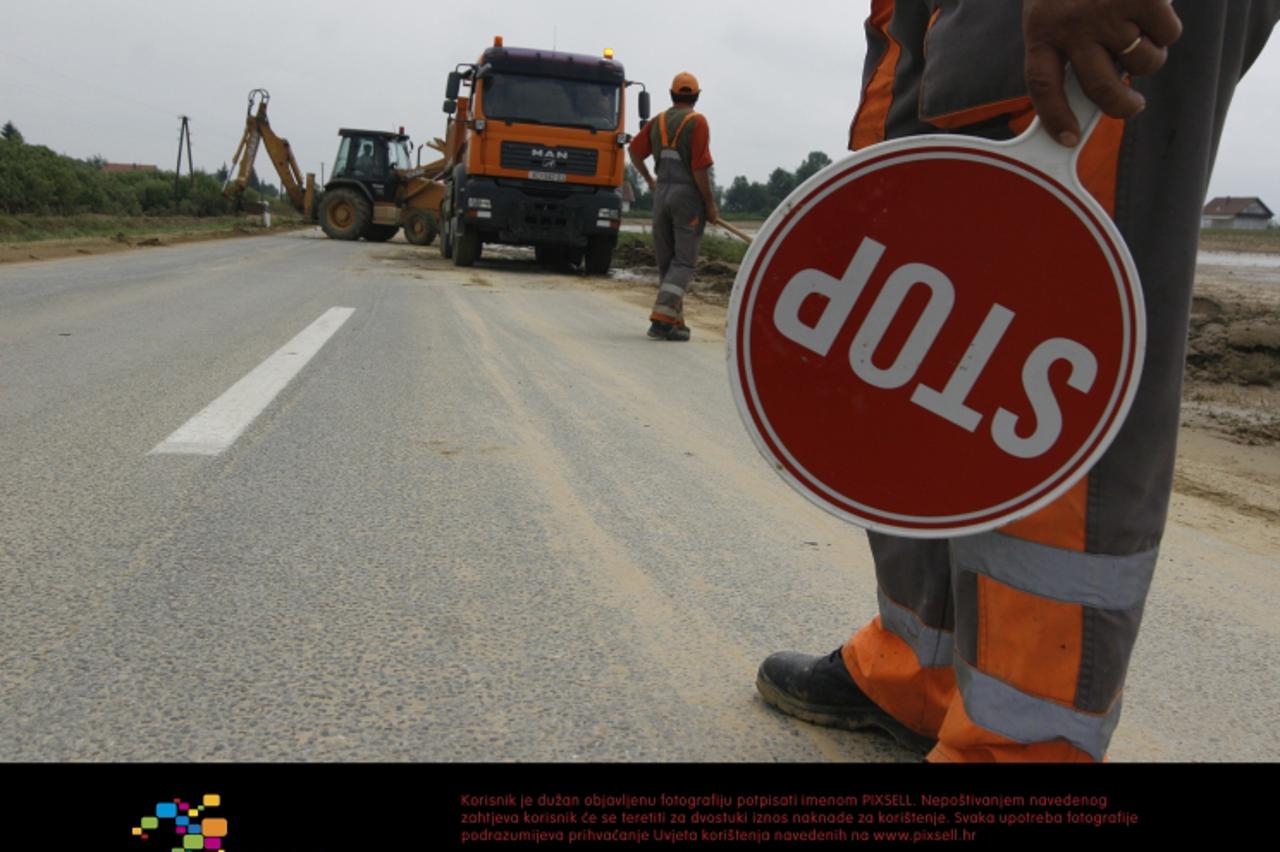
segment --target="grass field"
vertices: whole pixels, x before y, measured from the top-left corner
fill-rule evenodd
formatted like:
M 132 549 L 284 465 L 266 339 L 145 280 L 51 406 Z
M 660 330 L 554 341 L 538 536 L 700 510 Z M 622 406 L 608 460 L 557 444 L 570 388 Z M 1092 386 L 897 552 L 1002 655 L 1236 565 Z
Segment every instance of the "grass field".
M 1227 251 L 1261 253 L 1280 253 L 1280 228 L 1273 228 L 1265 230 L 1254 231 L 1215 229 L 1201 231 L 1199 249 L 1209 251 Z
M 62 217 L 56 216 L 0 215 L 0 242 L 33 242 L 56 239 L 60 240 L 93 237 L 114 237 L 120 233 L 127 237 L 179 233 L 196 233 L 230 231 L 242 226 L 249 220 L 249 213 L 239 215 L 215 217 L 138 217 L 86 214 Z M 302 223 L 300 218 L 272 212 L 273 225 L 279 226 Z
M 746 244 L 734 238 L 705 233 L 699 244 L 699 257 L 704 260 L 712 260 L 739 263 L 745 255 L 747 248 Z M 627 258 L 634 258 L 637 252 L 646 252 L 652 256 L 652 235 L 627 232 L 621 232 L 616 253 Z

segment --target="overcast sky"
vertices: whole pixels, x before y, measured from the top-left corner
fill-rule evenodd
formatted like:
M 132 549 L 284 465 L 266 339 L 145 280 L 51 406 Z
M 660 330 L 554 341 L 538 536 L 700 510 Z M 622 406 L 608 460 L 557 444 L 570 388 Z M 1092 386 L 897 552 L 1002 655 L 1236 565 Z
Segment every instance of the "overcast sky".
M 0 121 L 13 120 L 28 141 L 77 157 L 102 156 L 111 161 L 145 163 L 174 168 L 180 113 L 190 115 L 196 166 L 211 170 L 230 160 L 242 131 L 247 92 L 259 86 L 271 91 L 271 126 L 290 141 L 304 172 L 328 169 L 337 146 L 337 127 L 406 128 L 417 143 L 443 134 L 444 116 L 440 109 L 446 75 L 458 62 L 471 62 L 500 33 L 508 46 L 551 47 L 594 55 L 611 46 L 631 78 L 646 83 L 660 106 L 675 71 L 696 73 L 705 91 L 698 108 L 710 118 L 717 180 L 726 185 L 739 173 L 762 182 L 778 164 L 793 170 L 812 149 L 841 157 L 860 84 L 868 0 L 804 0 L 793 5 L 720 0 L 648 0 L 624 4 L 559 0 L 490 0 L 474 4 L 433 0 L 366 2 L 254 0 L 46 0 L 7 4 L 0 36 Z M 1280 96 L 1280 44 L 1272 43 L 1237 91 L 1223 140 L 1209 195 L 1257 195 L 1280 212 Z M 277 182 L 264 154 L 259 155 L 258 174 Z M 634 98 L 628 122 L 634 131 Z

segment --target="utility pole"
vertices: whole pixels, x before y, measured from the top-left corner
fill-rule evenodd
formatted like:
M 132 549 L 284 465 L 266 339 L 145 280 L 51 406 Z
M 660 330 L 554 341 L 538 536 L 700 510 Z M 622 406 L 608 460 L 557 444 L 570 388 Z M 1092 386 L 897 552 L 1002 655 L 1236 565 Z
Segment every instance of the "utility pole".
M 324 161 L 320 161 L 320 182 L 322 186 L 324 183 Z
M 176 196 L 180 175 L 184 141 L 185 141 L 189 173 L 192 186 L 194 187 L 194 166 L 191 151 L 191 137 L 189 127 L 189 116 L 181 115 L 180 135 L 178 142 L 178 150 L 177 163 L 175 171 L 175 185 L 174 190 Z

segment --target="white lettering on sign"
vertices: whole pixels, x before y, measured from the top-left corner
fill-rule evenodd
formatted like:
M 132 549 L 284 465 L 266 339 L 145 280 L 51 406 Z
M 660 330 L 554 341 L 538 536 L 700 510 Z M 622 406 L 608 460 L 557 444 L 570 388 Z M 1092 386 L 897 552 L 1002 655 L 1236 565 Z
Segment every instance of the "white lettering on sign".
M 911 396 L 913 402 L 971 432 L 975 431 L 981 420 L 981 413 L 967 406 L 964 402 L 1014 317 L 1014 312 L 997 303 L 993 305 L 977 334 L 941 392 L 920 383 Z
M 992 422 L 992 436 L 999 447 L 1009 454 L 1021 458 L 1034 458 L 1046 452 L 1060 436 L 1062 425 L 1061 412 L 1048 380 L 1049 367 L 1058 360 L 1067 360 L 1073 369 L 1066 384 L 1079 391 L 1089 392 L 1097 375 L 1097 360 L 1089 350 L 1077 342 L 1063 338 L 1054 338 L 1040 343 L 1023 365 L 1022 382 L 1036 419 L 1036 429 L 1028 438 L 1021 438 L 1016 434 L 1017 416 L 1003 408 L 997 410 Z
M 842 278 L 836 279 L 818 270 L 806 268 L 793 276 L 779 296 L 773 315 L 774 324 L 782 334 L 798 344 L 822 356 L 826 355 L 885 250 L 885 246 L 870 238 L 864 238 Z M 800 320 L 799 312 L 806 299 L 814 293 L 829 300 L 815 326 L 809 326 Z
M 913 379 L 954 307 L 955 289 L 948 277 L 936 268 L 920 263 L 908 263 L 895 270 L 888 278 L 851 343 L 847 358 L 854 373 L 867 384 L 884 389 L 901 388 Z M 780 334 L 825 358 L 887 248 L 869 236 L 863 239 L 843 276 L 838 279 L 812 268 L 795 273 L 780 293 L 772 315 Z M 1062 434 L 1062 412 L 1049 381 L 1049 370 L 1056 361 L 1067 360 L 1073 369 L 1066 384 L 1085 394 L 1092 388 L 1097 374 L 1097 359 L 1083 344 L 1064 338 L 1052 338 L 1036 346 L 1023 365 L 1021 379 L 1035 418 L 1035 429 L 1026 438 L 1017 434 L 1018 417 L 1001 406 L 992 418 L 991 435 L 997 446 L 1007 454 L 1026 460 L 1046 453 Z M 992 307 L 941 391 L 919 382 L 912 391 L 911 402 L 970 432 L 975 432 L 984 415 L 965 403 L 1017 314 L 997 302 Z M 929 300 L 892 365 L 883 368 L 875 365 L 872 358 L 911 290 L 919 285 L 929 288 Z M 811 326 L 800 319 L 800 310 L 809 296 L 817 294 L 827 299 L 821 314 Z
M 901 387 L 912 379 L 952 309 L 954 302 L 954 288 L 949 279 L 938 270 L 925 264 L 909 263 L 893 272 L 877 297 L 866 319 L 855 336 L 849 352 L 850 363 L 856 375 L 873 386 L 888 389 Z M 876 367 L 871 359 L 909 292 L 918 284 L 925 284 L 930 290 L 929 301 L 893 364 L 887 369 Z

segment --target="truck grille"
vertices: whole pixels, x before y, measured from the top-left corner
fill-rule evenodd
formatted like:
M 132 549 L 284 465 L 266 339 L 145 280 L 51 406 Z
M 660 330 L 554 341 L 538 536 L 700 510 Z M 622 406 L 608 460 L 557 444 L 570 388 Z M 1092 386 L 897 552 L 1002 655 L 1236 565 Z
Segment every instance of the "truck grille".
M 597 167 L 598 151 L 591 149 L 547 146 L 515 141 L 502 141 L 500 155 L 501 166 L 507 169 L 552 172 L 559 172 L 578 175 L 595 175 Z

